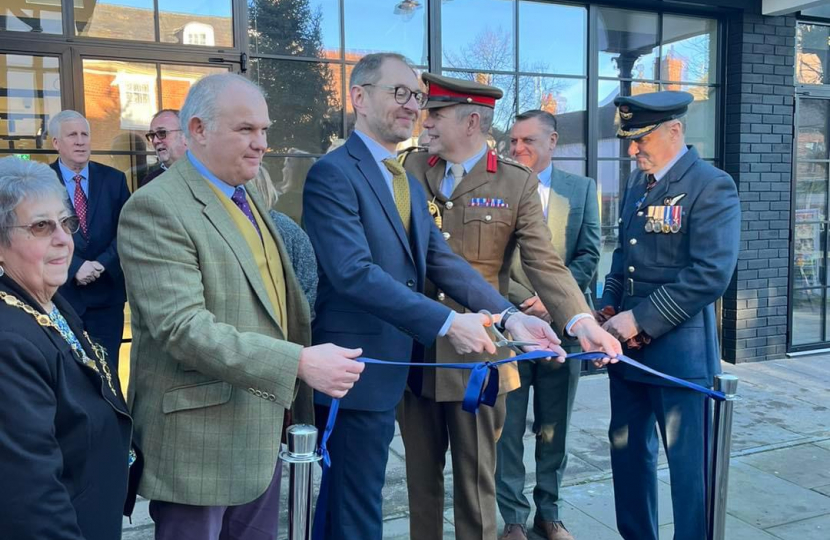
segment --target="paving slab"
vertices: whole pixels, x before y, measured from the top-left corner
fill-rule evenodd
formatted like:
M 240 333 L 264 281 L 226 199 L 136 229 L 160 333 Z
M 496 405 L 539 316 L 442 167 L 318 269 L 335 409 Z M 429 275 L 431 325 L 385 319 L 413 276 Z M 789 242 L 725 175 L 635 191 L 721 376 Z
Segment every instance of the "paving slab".
M 830 484 L 823 486 L 821 486 L 813 488 L 813 491 L 815 491 L 822 494 L 827 496 L 830 497 Z
M 611 479 L 599 482 L 568 487 L 561 491 L 563 499 L 577 509 L 611 529 L 616 530 L 616 517 L 614 503 L 613 485 Z M 658 507 L 659 511 L 658 520 L 659 525 L 671 523 L 672 519 L 670 489 L 668 485 L 662 482 L 658 482 Z
M 732 459 L 729 477 L 728 504 L 729 512 L 743 521 L 757 528 L 766 529 L 771 527 L 830 513 L 830 498 L 782 479 L 743 462 L 743 458 Z
M 727 515 L 726 522 L 726 532 L 725 537 L 729 540 L 778 540 L 778 538 L 748 524 L 738 519 L 733 516 Z M 659 527 L 659 540 L 673 540 L 674 528 L 672 523 Z
M 783 540 L 827 540 L 830 536 L 830 514 L 820 516 L 767 529 L 768 532 Z
M 800 446 L 771 451 L 743 457 L 741 461 L 754 467 L 805 488 L 814 488 L 825 485 L 830 484 L 830 450 L 811 444 L 806 444 Z

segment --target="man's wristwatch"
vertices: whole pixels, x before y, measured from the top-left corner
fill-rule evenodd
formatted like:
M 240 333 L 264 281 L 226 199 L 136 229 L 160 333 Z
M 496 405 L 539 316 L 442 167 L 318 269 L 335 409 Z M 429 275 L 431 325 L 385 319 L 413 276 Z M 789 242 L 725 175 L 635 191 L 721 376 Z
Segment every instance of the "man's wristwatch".
M 506 328 L 505 327 L 507 320 L 514 314 L 519 312 L 519 309 L 514 306 L 512 306 L 505 311 L 499 322 L 495 323 L 496 328 L 501 332 L 504 332 Z

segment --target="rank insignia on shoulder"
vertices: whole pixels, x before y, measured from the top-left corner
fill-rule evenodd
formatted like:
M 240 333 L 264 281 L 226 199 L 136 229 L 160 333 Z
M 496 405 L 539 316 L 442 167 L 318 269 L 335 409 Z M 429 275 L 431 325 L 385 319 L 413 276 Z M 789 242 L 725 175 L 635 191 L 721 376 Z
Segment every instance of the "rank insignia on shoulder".
M 644 227 L 646 232 L 661 233 L 677 233 L 681 230 L 682 224 L 682 213 L 683 207 L 663 205 L 664 206 L 652 206 L 648 207 L 647 212 L 648 217 Z
M 509 206 L 503 199 L 497 198 L 472 198 L 467 205 L 470 207 L 477 207 L 500 208 L 508 208 Z

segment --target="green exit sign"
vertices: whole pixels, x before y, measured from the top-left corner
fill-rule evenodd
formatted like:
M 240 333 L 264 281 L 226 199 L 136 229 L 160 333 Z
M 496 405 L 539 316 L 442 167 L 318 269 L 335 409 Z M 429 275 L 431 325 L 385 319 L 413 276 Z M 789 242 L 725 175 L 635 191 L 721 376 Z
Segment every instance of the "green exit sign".
M 28 154 L 13 154 L 20 159 L 25 160 L 31 160 L 31 156 Z

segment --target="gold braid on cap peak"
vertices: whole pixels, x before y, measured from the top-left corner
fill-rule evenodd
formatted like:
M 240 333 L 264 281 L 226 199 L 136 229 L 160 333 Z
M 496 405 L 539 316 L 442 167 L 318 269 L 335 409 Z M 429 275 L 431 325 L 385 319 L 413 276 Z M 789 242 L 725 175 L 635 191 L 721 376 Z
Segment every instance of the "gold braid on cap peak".
M 618 136 L 627 137 L 637 136 L 648 132 L 649 131 L 654 129 L 660 125 L 658 123 L 653 125 L 647 126 L 630 130 L 626 130 L 621 127 L 618 128 L 617 133 Z

